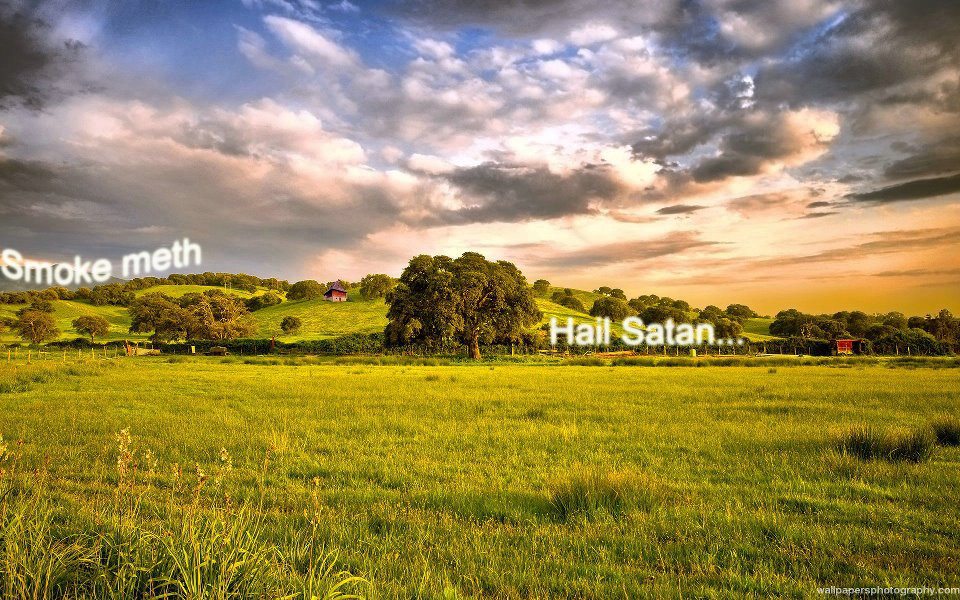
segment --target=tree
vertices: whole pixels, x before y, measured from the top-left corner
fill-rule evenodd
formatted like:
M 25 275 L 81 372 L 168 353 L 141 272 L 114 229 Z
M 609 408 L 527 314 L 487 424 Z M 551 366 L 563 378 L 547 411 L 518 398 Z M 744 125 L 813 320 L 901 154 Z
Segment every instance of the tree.
M 533 284 L 533 292 L 536 296 L 540 297 L 544 297 L 548 294 L 550 287 L 550 281 L 543 279 L 537 279 Z
M 288 300 L 308 300 L 322 298 L 326 290 L 321 284 L 314 280 L 304 280 L 293 284 L 287 294 Z
M 51 301 L 41 298 L 36 298 L 31 304 L 29 308 L 40 312 L 49 313 L 54 313 L 55 309 Z
M 130 331 L 134 333 L 152 333 L 151 339 L 155 341 L 173 341 L 197 337 L 201 329 L 199 321 L 192 312 L 184 308 L 171 298 L 159 293 L 149 293 L 134 301 L 128 309 L 132 319 Z
M 741 322 L 746 319 L 758 317 L 759 315 L 751 308 L 743 304 L 729 304 L 725 311 L 728 316 Z
M 690 319 L 687 312 L 674 307 L 670 304 L 656 304 L 647 307 L 640 312 L 639 315 L 643 322 L 648 324 L 653 323 L 665 323 L 668 319 L 672 319 L 676 323 L 690 322 Z
M 570 288 L 566 288 L 563 290 L 558 290 L 553 293 L 551 297 L 552 302 L 579 312 L 587 312 L 587 311 L 581 300 L 576 297 Z
M 632 314 L 632 309 L 624 300 L 611 296 L 604 296 L 597 299 L 592 306 L 589 315 L 596 317 L 607 317 L 614 321 L 622 321 Z
M 281 330 L 286 334 L 293 334 L 299 331 L 302 326 L 302 321 L 297 317 L 288 315 L 283 318 L 280 324 Z
M 360 293 L 363 298 L 370 299 L 383 298 L 396 284 L 396 280 L 388 275 L 384 274 L 368 274 L 360 281 Z
M 277 305 L 282 303 L 282 299 L 279 295 L 272 291 L 268 291 L 264 293 L 250 298 L 245 301 L 248 310 L 252 312 L 268 307 Z
M 96 337 L 105 335 L 109 332 L 110 324 L 106 319 L 100 316 L 90 315 L 86 315 L 73 320 L 72 325 L 75 330 L 84 335 L 90 336 L 91 344 Z
M 256 323 L 242 300 L 215 289 L 202 294 L 190 293 L 176 300 L 160 294 L 147 294 L 133 303 L 129 309 L 132 319 L 131 332 L 145 333 L 152 332 L 151 339 L 158 341 L 172 341 L 186 339 L 227 340 L 248 336 L 256 330 Z
M 626 303 L 627 299 L 625 292 L 622 289 L 616 288 L 610 289 L 609 295 L 610 297 L 622 300 Z
M 53 316 L 49 313 L 29 308 L 18 311 L 18 317 L 14 325 L 20 337 L 35 344 L 39 344 L 57 338 L 61 333 L 57 326 Z
M 580 299 L 572 295 L 566 295 L 561 297 L 557 303 L 567 308 L 583 313 L 588 312 Z
M 719 338 L 738 338 L 742 333 L 743 329 L 741 324 L 738 320 L 724 316 L 719 318 L 716 321 L 712 321 L 715 335 Z
M 227 340 L 245 337 L 256 331 L 256 322 L 244 303 L 241 299 L 217 291 L 207 292 L 194 299 L 181 298 L 181 306 L 191 312 L 196 317 L 200 327 L 198 338 L 214 340 Z
M 505 261 L 490 262 L 478 253 L 467 252 L 455 260 L 445 256 L 430 257 L 425 255 L 414 257 L 404 271 L 397 286 L 387 297 L 389 322 L 385 331 L 386 343 L 394 345 L 415 342 L 439 344 L 454 338 L 467 346 L 472 359 L 481 359 L 480 344 L 496 341 L 518 341 L 526 329 L 540 320 L 541 316 L 525 278 L 513 264 Z

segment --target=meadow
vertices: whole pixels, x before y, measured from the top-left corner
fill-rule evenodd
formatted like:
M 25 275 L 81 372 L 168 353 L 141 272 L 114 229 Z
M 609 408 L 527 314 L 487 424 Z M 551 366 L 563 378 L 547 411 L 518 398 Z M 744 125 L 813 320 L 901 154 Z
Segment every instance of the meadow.
M 341 303 L 328 302 L 321 299 L 288 301 L 252 312 L 258 328 L 253 337 L 268 339 L 274 337 L 283 342 L 291 342 L 328 339 L 350 334 L 368 334 L 382 332 L 387 324 L 387 305 L 383 299 L 365 299 L 360 295 L 358 286 L 350 289 L 350 301 Z M 126 308 L 117 306 L 95 306 L 85 301 L 70 301 L 56 300 L 51 303 L 54 309 L 54 317 L 61 332 L 58 340 L 72 340 L 83 336 L 73 328 L 72 321 L 78 317 L 87 315 L 104 317 L 110 324 L 110 333 L 96 341 L 146 340 L 150 335 L 129 332 L 131 319 Z M 150 293 L 160 293 L 177 298 L 189 293 L 199 293 L 216 290 L 245 299 L 268 292 L 264 288 L 252 293 L 242 290 L 200 285 L 159 285 L 136 291 L 136 296 L 141 297 Z M 595 319 L 587 314 L 558 305 L 545 298 L 537 298 L 537 305 L 543 313 L 541 324 L 549 323 L 551 316 L 563 322 L 570 316 L 578 323 L 593 323 Z M 302 327 L 298 332 L 284 333 L 279 326 L 284 316 L 293 316 L 302 320 Z M 0 304 L 0 318 L 15 318 L 17 311 L 28 306 L 24 304 Z M 589 308 L 600 295 L 576 289 L 574 294 Z M 20 343 L 15 331 L 0 331 L 0 343 Z M 619 335 L 622 330 L 618 324 L 613 325 L 613 335 Z
M 342 593 L 376 598 L 445 597 L 813 597 L 818 586 L 960 586 L 960 449 L 947 441 L 915 461 L 859 457 L 840 444 L 852 431 L 921 432 L 926 440 L 932 422 L 960 414 L 960 372 L 955 361 L 824 360 L 820 365 L 661 367 L 490 362 L 481 364 L 371 364 L 361 359 L 297 360 L 146 357 L 45 364 L 0 363 L 1 482 L 0 579 L 6 590 L 35 590 L 36 573 L 57 569 L 55 593 L 120 597 L 150 593 L 187 597 L 199 586 L 212 590 L 206 596 L 334 597 Z M 43 561 L 61 547 L 54 540 L 75 544 L 71 560 Z M 11 547 L 32 561 L 11 559 Z

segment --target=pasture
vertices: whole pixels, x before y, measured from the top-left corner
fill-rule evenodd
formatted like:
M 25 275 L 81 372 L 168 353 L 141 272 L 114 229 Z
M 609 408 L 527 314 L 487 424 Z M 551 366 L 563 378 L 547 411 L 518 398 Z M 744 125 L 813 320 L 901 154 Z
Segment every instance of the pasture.
M 960 369 L 847 363 L 825 366 L 663 368 L 502 364 L 437 366 L 342 364 L 304 359 L 285 361 L 160 357 L 46 365 L 0 364 L 0 432 L 7 447 L 6 487 L 42 487 L 64 536 L 90 535 L 112 521 L 127 497 L 138 508 L 126 520 L 162 521 L 175 506 L 251 528 L 251 538 L 289 558 L 304 531 L 336 568 L 366 581 L 341 588 L 377 598 L 458 597 L 814 596 L 818 585 L 960 586 L 960 449 L 937 446 L 928 460 L 919 463 L 860 459 L 837 450 L 842 433 L 863 424 L 886 431 L 924 429 L 935 419 L 960 412 Z M 284 573 L 307 587 L 303 556 Z M 193 565 L 205 578 L 223 579 L 207 567 Z M 11 474 L 9 457 L 17 454 L 19 480 Z M 335 579 L 322 579 L 320 597 Z
M 276 336 L 282 343 L 326 339 L 352 334 L 368 334 L 382 332 L 387 324 L 387 305 L 383 299 L 364 299 L 359 293 L 359 287 L 349 289 L 350 301 L 342 303 L 331 303 L 321 299 L 288 301 L 252 312 L 258 328 L 252 336 L 266 340 Z M 110 333 L 96 341 L 147 340 L 149 334 L 129 333 L 131 321 L 127 308 L 118 306 L 96 306 L 82 300 L 54 300 L 52 304 L 57 325 L 61 332 L 58 340 L 72 340 L 83 336 L 73 328 L 72 321 L 78 317 L 87 315 L 104 317 L 110 324 Z M 186 294 L 218 290 L 245 299 L 264 293 L 265 289 L 252 293 L 241 290 L 210 286 L 190 285 L 160 285 L 136 291 L 136 296 L 141 297 L 149 293 L 161 293 L 176 299 Z M 556 317 L 563 324 L 569 316 L 577 323 L 593 323 L 595 319 L 587 314 L 558 305 L 545 298 L 537 298 L 536 303 L 544 315 L 538 326 L 549 323 L 551 317 Z M 284 316 L 292 316 L 302 319 L 302 328 L 294 333 L 284 334 L 279 326 Z M 14 318 L 18 310 L 25 308 L 26 304 L 0 304 L 0 318 Z M 574 294 L 589 308 L 600 295 L 575 289 Z M 15 343 L 20 341 L 14 331 L 0 331 L 0 343 Z M 616 337 L 623 329 L 615 322 L 612 329 Z

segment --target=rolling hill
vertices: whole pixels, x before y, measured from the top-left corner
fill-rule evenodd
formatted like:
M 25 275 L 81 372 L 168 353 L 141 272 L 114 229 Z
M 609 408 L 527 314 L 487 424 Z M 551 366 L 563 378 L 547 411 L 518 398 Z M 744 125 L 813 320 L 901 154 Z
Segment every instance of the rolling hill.
M 357 288 L 351 288 L 349 302 L 335 303 L 317 300 L 288 301 L 253 312 L 258 327 L 254 337 L 261 338 L 277 337 L 279 341 L 290 342 L 326 339 L 356 333 L 366 334 L 382 332 L 387 323 L 387 306 L 383 299 L 368 300 L 361 298 Z M 115 306 L 95 306 L 83 301 L 54 301 L 54 314 L 61 332 L 60 340 L 71 340 L 82 336 L 72 328 L 72 320 L 84 315 L 100 315 L 111 324 L 110 333 L 102 339 L 109 341 L 147 339 L 146 334 L 129 334 L 130 318 L 126 308 Z M 220 287 L 192 285 L 161 285 L 137 291 L 137 296 L 158 292 L 174 297 L 211 290 L 221 290 L 241 298 L 249 298 L 267 291 L 259 290 L 254 293 L 234 289 L 226 290 Z M 546 298 L 537 298 L 536 303 L 544 315 L 537 328 L 555 317 L 562 323 L 572 317 L 576 323 L 594 323 L 594 318 L 585 313 L 559 305 Z M 763 341 L 776 338 L 769 334 L 770 319 L 748 319 L 744 324 L 744 336 L 755 341 Z M 303 324 L 301 331 L 292 335 L 283 335 L 280 326 L 281 319 L 288 315 L 300 318 Z M 585 290 L 571 290 L 588 310 L 600 295 Z M 25 305 L 0 305 L 0 318 L 11 317 Z M 0 332 L 0 343 L 11 343 L 20 341 L 12 331 Z M 618 324 L 613 324 L 612 333 L 616 336 L 622 332 Z M 565 288 L 553 287 L 548 295 Z

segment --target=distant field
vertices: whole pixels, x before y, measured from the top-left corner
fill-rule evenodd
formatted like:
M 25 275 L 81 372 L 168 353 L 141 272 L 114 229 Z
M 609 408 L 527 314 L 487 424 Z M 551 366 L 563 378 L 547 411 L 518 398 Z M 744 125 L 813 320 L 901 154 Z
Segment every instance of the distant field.
M 764 341 L 777 339 L 777 337 L 770 334 L 769 329 L 770 325 L 774 320 L 770 318 L 753 318 L 744 320 L 743 327 L 744 337 L 753 341 Z
M 286 302 L 253 312 L 258 325 L 255 336 L 265 338 L 276 336 L 278 340 L 286 342 L 326 339 L 354 333 L 364 334 L 382 332 L 387 323 L 387 305 L 382 299 L 366 300 L 361 297 L 358 289 L 350 289 L 350 302 L 336 303 L 319 300 Z M 72 328 L 72 320 L 81 315 L 101 315 L 111 323 L 111 330 L 105 341 L 147 339 L 146 335 L 128 333 L 130 319 L 125 308 L 110 306 L 97 307 L 84 302 L 55 301 L 54 306 L 62 340 L 75 339 L 81 335 Z M 172 297 L 179 297 L 189 293 L 200 293 L 211 290 L 219 290 L 245 299 L 268 291 L 259 289 L 256 293 L 219 287 L 188 285 L 163 285 L 136 291 L 138 297 L 151 293 L 162 293 Z M 546 298 L 537 298 L 536 303 L 544 315 L 539 325 L 548 324 L 552 316 L 562 323 L 571 317 L 578 323 L 593 323 L 595 319 L 585 312 L 578 312 L 555 303 Z M 744 324 L 745 337 L 755 341 L 777 339 L 769 334 L 770 319 L 749 319 Z M 302 329 L 294 335 L 283 335 L 279 325 L 285 315 L 299 317 L 303 323 Z M 572 290 L 588 312 L 599 295 L 584 290 Z M 0 305 L 0 317 L 13 315 L 24 305 Z M 11 332 L 0 333 L 0 342 L 10 343 L 20 340 Z M 622 333 L 622 328 L 614 322 L 611 333 L 616 337 Z M 564 289 L 555 287 L 550 292 Z
M 960 369 L 897 369 L 880 367 L 666 368 L 527 366 L 277 366 L 245 364 L 238 359 L 199 359 L 169 363 L 162 357 L 37 370 L 0 364 L 0 432 L 11 449 L 22 439 L 20 471 L 43 470 L 62 527 L 94 528 L 94 516 L 112 505 L 118 485 L 118 431 L 129 427 L 139 472 L 126 494 L 143 502 L 138 518 L 149 519 L 157 507 L 179 502 L 214 514 L 211 506 L 254 504 L 265 520 L 255 538 L 298 557 L 291 540 L 306 532 L 337 554 L 337 566 L 369 580 L 372 597 L 813 597 L 820 585 L 960 585 L 960 449 L 938 448 L 930 461 L 918 464 L 858 460 L 833 449 L 838 433 L 865 423 L 879 428 L 922 427 L 938 414 L 960 412 Z M 198 471 L 211 478 L 196 494 Z M 207 551 L 220 557 L 222 541 Z
M 267 338 L 277 335 L 279 340 L 287 342 L 322 339 L 357 333 L 371 333 L 382 332 L 387 323 L 387 307 L 383 299 L 371 300 L 364 300 L 352 289 L 349 302 L 331 302 L 320 299 L 301 301 L 291 301 L 262 309 L 253 313 L 259 325 L 258 336 Z M 294 335 L 283 335 L 280 326 L 282 318 L 289 315 L 300 318 L 303 323 L 301 331 Z

